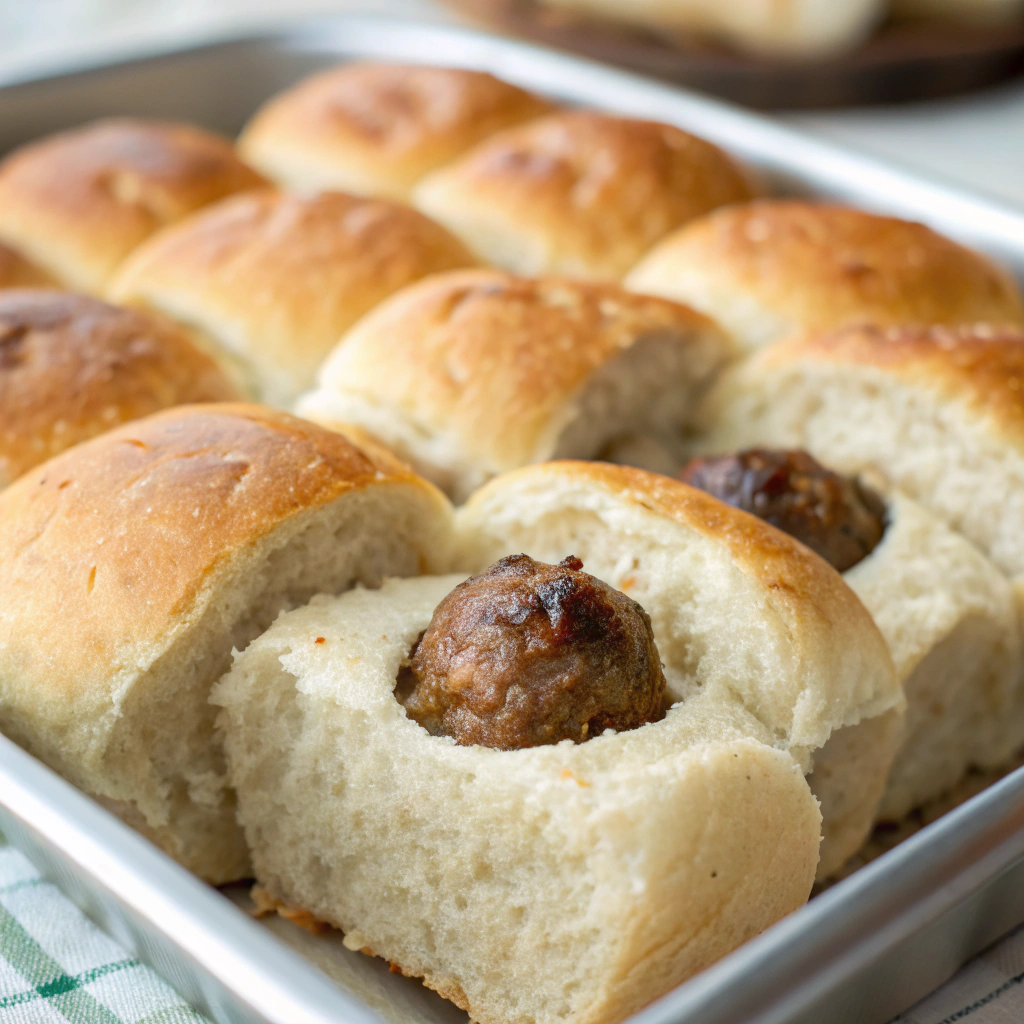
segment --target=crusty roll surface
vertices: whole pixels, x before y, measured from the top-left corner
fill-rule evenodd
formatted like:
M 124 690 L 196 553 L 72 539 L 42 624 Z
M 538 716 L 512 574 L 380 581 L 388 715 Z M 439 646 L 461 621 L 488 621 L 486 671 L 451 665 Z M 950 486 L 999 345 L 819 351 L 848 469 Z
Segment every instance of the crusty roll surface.
M 228 140 L 189 125 L 111 118 L 48 137 L 15 150 L 0 165 L 0 239 L 16 247 L 66 287 L 100 294 L 113 272 L 129 252 L 158 229 L 215 200 L 235 192 L 264 185 L 264 179 L 239 159 Z
M 921 224 L 884 217 L 841 206 L 797 200 L 762 200 L 714 212 L 667 237 L 630 272 L 626 286 L 641 292 L 662 295 L 690 305 L 719 322 L 746 350 L 755 350 L 797 333 L 816 333 L 853 324 L 895 325 L 913 323 L 956 325 L 976 321 L 1024 323 L 1024 306 L 1017 288 L 1009 276 L 983 256 L 957 244 Z
M 383 63 L 356 63 L 337 67 L 310 77 L 268 101 L 252 118 L 238 141 L 242 156 L 282 186 L 305 189 L 333 188 L 360 194 L 404 200 L 417 180 L 496 131 L 550 111 L 550 105 L 527 92 L 485 73 L 460 69 Z
M 546 562 L 576 553 L 588 571 L 637 599 L 650 616 L 670 687 L 682 695 L 696 685 L 704 692 L 736 693 L 778 746 L 788 750 L 812 772 L 809 782 L 822 804 L 824 832 L 818 876 L 831 875 L 860 845 L 870 829 L 899 740 L 904 701 L 883 637 L 859 600 L 829 565 L 779 530 L 678 481 L 632 468 L 598 463 L 557 462 L 505 474 L 478 491 L 456 516 L 464 551 L 461 567 L 470 569 L 521 549 Z M 736 614 L 737 607 L 751 607 L 750 616 Z M 765 629 L 773 637 L 765 651 Z
M 638 24 L 662 31 L 703 34 L 725 42 L 743 51 L 774 57 L 822 56 L 830 52 L 850 48 L 863 39 L 884 14 L 887 6 L 882 0 L 795 0 L 783 4 L 749 0 L 638 0 L 625 4 L 620 0 L 540 0 L 544 6 Z M 971 0 L 948 0 L 964 4 Z
M 247 404 L 180 407 L 134 422 L 77 446 L 30 472 L 0 495 L 0 729 L 146 834 L 182 863 L 213 883 L 245 876 L 248 860 L 207 699 L 211 685 L 230 665 L 232 647 L 242 649 L 284 609 L 358 583 L 377 586 L 385 576 L 414 574 L 448 559 L 450 511 L 443 496 L 392 459 L 366 455 L 341 436 L 285 414 Z
M 39 288 L 54 287 L 55 283 L 51 277 L 12 248 L 0 242 L 0 289 L 11 288 Z
M 521 274 L 560 273 L 583 278 L 617 281 L 660 238 L 687 221 L 723 204 L 750 199 L 753 188 L 745 173 L 719 148 L 669 125 L 580 111 L 563 111 L 496 133 L 459 159 L 428 176 L 414 190 L 415 205 L 457 233 L 484 261 Z
M 786 342 L 760 353 L 728 375 L 707 401 L 704 414 L 708 432 L 700 443 L 708 450 L 727 451 L 752 443 L 805 449 L 832 468 L 897 488 L 939 515 L 982 550 L 1011 578 L 1024 574 L 1024 412 L 1024 334 L 1018 328 L 982 325 L 960 327 L 850 328 L 828 334 Z
M 637 600 L 649 615 L 674 704 L 659 721 L 586 740 L 508 750 L 458 743 L 417 726 L 395 697 L 404 663 L 461 575 L 391 581 L 378 591 L 353 591 L 286 614 L 236 659 L 214 693 L 258 880 L 274 897 L 343 928 L 346 946 L 379 954 L 487 1022 L 620 1021 L 802 903 L 815 872 L 821 817 L 802 774 L 823 742 L 852 736 L 831 764 L 846 780 L 847 811 L 860 797 L 859 843 L 868 829 L 896 743 L 902 698 L 885 645 L 865 609 L 829 566 L 782 533 L 677 481 L 627 468 L 568 462 L 523 469 L 490 482 L 456 515 L 460 560 L 466 570 L 480 570 L 498 555 L 523 551 L 551 563 L 575 551 L 588 571 Z
M 690 415 L 713 376 L 733 355 L 732 346 L 708 320 L 673 302 L 631 294 L 615 286 L 558 279 L 520 279 L 495 270 L 468 270 L 434 276 L 397 293 L 357 324 L 341 341 L 319 373 L 319 387 L 299 400 L 299 413 L 328 426 L 358 425 L 372 434 L 461 501 L 492 475 L 553 457 L 644 457 L 660 463 L 650 467 L 671 471 L 682 457 L 683 435 Z
M 152 316 L 116 307 L 90 297 L 54 291 L 14 289 L 0 292 L 0 489 L 39 463 L 73 445 L 126 422 L 174 405 L 234 400 L 239 395 L 214 362 L 196 348 L 174 324 Z
M 254 396 L 278 406 L 290 406 L 299 393 L 313 383 L 316 369 L 345 330 L 382 299 L 404 285 L 431 273 L 474 264 L 474 258 L 444 229 L 410 208 L 383 200 L 358 198 L 334 191 L 302 196 L 262 190 L 231 198 L 159 234 L 133 254 L 112 284 L 114 300 L 160 311 L 190 327 L 196 339 L 246 383 Z

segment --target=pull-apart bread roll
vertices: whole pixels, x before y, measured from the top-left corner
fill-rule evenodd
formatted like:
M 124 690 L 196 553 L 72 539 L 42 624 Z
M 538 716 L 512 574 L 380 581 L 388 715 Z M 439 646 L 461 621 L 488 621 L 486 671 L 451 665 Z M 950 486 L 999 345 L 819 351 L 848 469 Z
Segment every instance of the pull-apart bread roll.
M 531 463 L 566 457 L 647 462 L 646 468 L 674 471 L 680 464 L 687 421 L 717 370 L 734 354 L 731 345 L 710 321 L 675 303 L 626 292 L 617 286 L 556 279 L 521 279 L 493 270 L 470 270 L 437 275 L 401 291 L 368 315 L 344 337 L 319 373 L 319 387 L 299 400 L 298 413 L 330 427 L 353 424 L 371 433 L 460 501 L 493 475 Z
M 789 0 L 783 3 L 760 0 L 589 0 L 539 0 L 543 6 L 624 21 L 663 31 L 706 35 L 747 52 L 776 57 L 814 57 L 851 47 L 864 38 L 886 11 L 885 0 Z
M 300 392 L 312 385 L 317 368 L 345 330 L 377 303 L 401 287 L 431 273 L 475 264 L 472 256 L 446 230 L 410 208 L 382 200 L 358 198 L 332 191 L 303 197 L 264 189 L 226 200 L 165 231 L 137 250 L 111 285 L 114 300 L 160 311 L 188 327 L 198 343 L 227 365 L 253 396 L 276 406 L 290 407 Z
M 54 291 L 14 289 L 0 292 L 0 489 L 23 473 L 61 451 L 120 424 L 175 405 L 235 400 L 239 395 L 214 362 L 198 350 L 176 326 L 161 319 L 112 306 L 92 298 Z
M 958 324 L 983 321 L 1024 323 L 1024 305 L 1012 279 L 984 257 L 949 240 L 921 224 L 878 216 L 846 207 L 795 200 L 763 200 L 715 212 L 679 230 L 657 246 L 629 275 L 626 287 L 684 302 L 718 321 L 746 350 L 754 351 L 795 334 L 816 333 L 854 324 L 896 325 L 910 323 Z
M 882 721 L 898 727 L 902 698 L 884 642 L 858 600 L 829 566 L 780 532 L 672 479 L 622 467 L 566 462 L 527 468 L 491 481 L 461 511 L 457 522 L 461 566 L 479 574 L 388 581 L 379 591 L 355 590 L 286 614 L 239 656 L 215 690 L 229 764 L 258 879 L 271 898 L 308 911 L 344 930 L 346 946 L 385 957 L 486 1022 L 620 1021 L 803 903 L 816 873 L 821 817 L 802 771 L 829 737 Z M 849 785 L 867 795 L 858 841 L 868 828 L 899 729 L 866 730 Z M 840 860 L 856 843 L 828 853 Z
M 898 489 L 937 514 L 976 545 L 1012 580 L 1024 577 L 1024 340 L 1019 328 L 977 325 L 961 327 L 850 328 L 813 338 L 795 339 L 761 352 L 726 376 L 705 405 L 708 433 L 701 442 L 706 451 L 729 451 L 751 443 L 805 449 L 831 468 Z
M 720 149 L 673 126 L 582 111 L 562 111 L 495 134 L 456 161 L 426 177 L 414 190 L 415 205 L 459 235 L 485 262 L 522 274 L 559 273 L 588 279 L 619 280 L 657 240 L 689 220 L 724 204 L 750 199 L 754 191 L 744 171 Z
M 0 242 L 0 289 L 13 288 L 36 288 L 54 287 L 55 283 L 52 278 L 13 249 Z
M 755 449 L 691 461 L 681 479 L 761 518 L 806 544 L 839 571 L 873 616 L 889 647 L 908 702 L 903 744 L 890 773 L 879 817 L 893 821 L 952 787 L 970 767 L 995 768 L 1006 762 L 1020 742 L 1006 724 L 1017 690 L 1020 648 L 1014 598 L 1010 584 L 987 558 L 941 520 L 898 492 L 883 496 L 856 480 L 828 470 L 805 452 Z
M 173 223 L 200 207 L 238 191 L 265 185 L 264 179 L 240 160 L 228 140 L 191 126 L 113 118 L 54 135 L 16 149 L 0 165 L 0 239 L 15 247 L 67 287 L 100 294 L 114 271 L 130 251 L 163 226 Z
M 281 610 L 357 584 L 379 585 L 383 578 L 418 573 L 449 557 L 450 508 L 440 493 L 390 459 L 365 454 L 340 435 L 270 409 L 245 405 L 184 406 L 140 420 L 77 446 L 29 472 L 0 495 L 0 729 L 207 880 L 219 883 L 246 875 L 247 849 L 239 827 L 208 700 L 209 688 L 230 666 L 231 654 L 265 630 Z
M 308 78 L 270 100 L 255 115 L 240 137 L 239 148 L 244 158 L 283 186 L 304 189 L 334 188 L 359 194 L 404 200 L 420 178 L 498 130 L 550 111 L 550 106 L 536 96 L 485 73 L 459 69 L 380 63 L 359 63 L 338 67 Z

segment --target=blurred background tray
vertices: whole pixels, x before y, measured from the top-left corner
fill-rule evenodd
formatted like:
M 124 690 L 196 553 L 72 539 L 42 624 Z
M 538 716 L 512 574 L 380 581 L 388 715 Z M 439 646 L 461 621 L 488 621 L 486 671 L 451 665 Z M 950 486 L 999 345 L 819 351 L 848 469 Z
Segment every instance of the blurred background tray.
M 642 29 L 542 8 L 532 0 L 447 0 L 449 7 L 491 29 L 583 55 L 761 109 L 807 109 L 903 102 L 947 96 L 980 88 L 1024 73 L 1024 21 L 1009 25 L 979 26 L 894 21 L 883 26 L 868 42 L 853 51 L 817 60 L 787 61 L 746 56 L 704 40 L 672 38 Z

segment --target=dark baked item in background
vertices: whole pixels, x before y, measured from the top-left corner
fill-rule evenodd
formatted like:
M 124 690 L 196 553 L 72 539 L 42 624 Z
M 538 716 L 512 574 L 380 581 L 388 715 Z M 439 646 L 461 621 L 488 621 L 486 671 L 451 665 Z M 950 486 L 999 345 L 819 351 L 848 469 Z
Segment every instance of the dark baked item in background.
M 408 575 L 447 561 L 450 542 L 450 507 L 441 494 L 382 453 L 368 455 L 337 434 L 266 407 L 219 404 L 179 407 L 122 426 L 58 455 L 0 492 L 0 730 L 139 830 L 200 877 L 218 883 L 247 876 L 248 859 L 207 697 L 211 686 L 229 668 L 232 654 L 266 629 L 282 610 L 358 584 L 377 586 L 384 577 Z
M 682 305 L 630 293 L 617 286 L 555 278 L 523 279 L 495 270 L 471 270 L 433 276 L 390 297 L 345 335 L 320 369 L 318 387 L 298 401 L 298 413 L 328 426 L 359 425 L 460 501 L 493 475 L 550 458 L 601 458 L 673 473 L 684 460 L 684 439 L 700 400 L 719 370 L 734 357 L 734 348 L 713 323 Z
M 404 285 L 435 272 L 473 265 L 476 261 L 448 231 L 416 211 L 401 204 L 331 192 L 293 196 L 269 188 L 227 199 L 164 231 L 137 250 L 124 265 L 109 289 L 115 301 L 158 311 L 180 321 L 209 352 L 224 363 L 248 389 L 251 396 L 276 406 L 290 407 L 300 392 L 312 385 L 317 367 L 346 330 L 380 301 Z
M 43 138 L 14 150 L 0 164 L 0 239 L 18 249 L 61 284 L 75 290 L 101 294 L 113 272 L 130 251 L 157 230 L 226 195 L 266 184 L 263 178 L 239 159 L 230 141 L 194 126 L 123 118 L 103 120 Z
M 711 213 L 662 240 L 628 275 L 626 287 L 683 302 L 715 319 L 745 349 L 751 352 L 796 334 L 818 333 L 850 325 L 872 324 L 886 326 L 913 323 L 956 325 L 984 321 L 1024 324 L 1024 303 L 1012 277 L 986 257 L 939 234 L 924 225 L 823 202 L 783 199 L 764 199 Z
M 552 105 L 536 96 L 484 72 L 452 68 L 372 62 L 347 64 L 311 76 L 273 97 L 254 114 L 238 140 L 241 156 L 281 185 L 301 189 L 337 189 L 363 195 L 405 200 L 418 180 L 498 130 L 548 112 Z
M 665 681 L 647 613 L 629 597 L 582 571 L 583 562 L 569 555 L 556 565 L 543 564 L 521 554 L 507 556 L 460 584 L 441 601 L 411 657 L 408 669 L 410 691 L 400 699 L 408 715 L 433 734 L 450 736 L 462 745 L 479 744 L 508 751 L 568 740 L 579 743 L 610 729 L 622 732 L 662 718 Z
M 240 396 L 215 362 L 196 348 L 176 325 L 159 317 L 112 306 L 94 298 L 56 291 L 0 289 L 0 489 L 40 462 L 80 442 L 126 422 L 177 404 L 230 401 Z
M 498 132 L 450 164 L 425 178 L 413 191 L 414 204 L 452 230 L 487 263 L 525 275 L 552 273 L 604 281 L 621 279 L 651 246 L 680 225 L 721 205 L 749 200 L 755 188 L 747 173 L 718 147 L 670 125 L 569 109 Z

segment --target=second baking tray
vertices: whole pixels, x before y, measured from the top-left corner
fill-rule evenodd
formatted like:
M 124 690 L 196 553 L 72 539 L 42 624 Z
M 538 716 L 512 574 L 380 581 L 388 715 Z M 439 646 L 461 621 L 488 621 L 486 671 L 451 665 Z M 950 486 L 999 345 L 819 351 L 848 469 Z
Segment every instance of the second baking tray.
M 810 139 L 752 115 L 590 63 L 471 32 L 341 16 L 256 35 L 0 85 L 0 150 L 95 117 L 122 114 L 188 120 L 232 134 L 266 97 L 314 69 L 353 58 L 404 60 L 483 68 L 562 101 L 674 123 L 719 143 L 758 168 L 779 191 L 816 194 L 923 221 L 1002 260 L 1024 279 L 1024 214 Z M 965 960 L 1024 919 L 1024 770 L 1011 774 L 633 1018 L 639 1024 L 882 1024 L 947 979 Z M 411 980 L 390 973 L 384 962 L 346 951 L 334 937 L 312 937 L 278 918 L 260 925 L 238 909 L 247 899 L 240 888 L 223 894 L 208 888 L 32 758 L 0 736 L 0 829 L 106 929 L 219 1024 L 266 1022 L 277 1024 L 371 1024 L 456 1024 L 466 1016 Z

